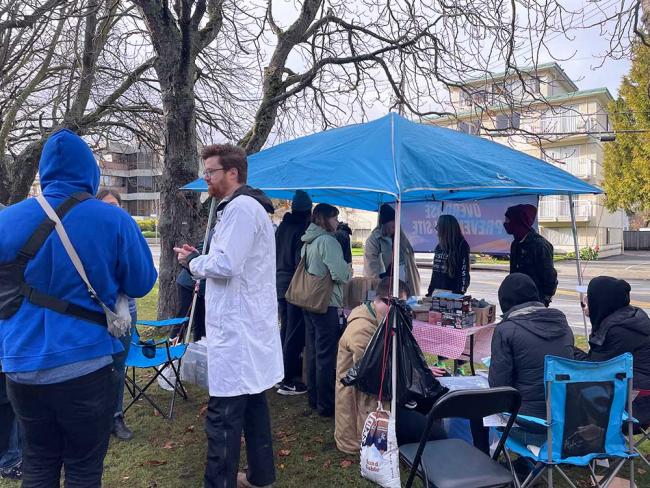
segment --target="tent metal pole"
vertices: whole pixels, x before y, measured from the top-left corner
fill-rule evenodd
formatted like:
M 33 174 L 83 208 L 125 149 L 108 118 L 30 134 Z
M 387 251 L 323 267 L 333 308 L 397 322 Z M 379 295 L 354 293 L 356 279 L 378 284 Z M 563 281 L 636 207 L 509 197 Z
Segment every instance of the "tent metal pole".
M 572 225 L 572 230 L 574 245 L 574 250 L 576 258 L 576 261 L 578 284 L 583 287 L 583 282 L 581 265 L 579 248 L 575 213 L 574 204 L 574 199 L 572 194 L 569 194 L 569 203 L 570 213 Z M 585 336 L 588 340 L 589 335 L 586 317 L 583 312 L 582 316 Z M 582 303 L 583 295 L 584 293 L 580 292 L 579 298 Z
M 395 234 L 393 240 L 393 259 L 392 274 L 393 285 L 392 296 L 399 300 L 400 261 L 401 221 L 401 199 L 399 196 L 396 204 L 395 227 Z M 397 411 L 397 342 L 396 329 L 393 328 L 392 343 L 391 378 L 391 412 L 394 417 Z M 395 317 L 395 311 L 393 311 L 392 320 L 393 327 L 396 324 Z
M 200 286 L 198 281 L 194 288 L 189 320 L 188 322 L 183 343 L 189 343 L 190 341 L 191 333 L 194 323 L 195 312 Z M 216 199 L 210 196 L 211 200 L 207 224 L 203 242 L 202 255 L 207 254 L 208 242 L 210 232 L 216 211 Z

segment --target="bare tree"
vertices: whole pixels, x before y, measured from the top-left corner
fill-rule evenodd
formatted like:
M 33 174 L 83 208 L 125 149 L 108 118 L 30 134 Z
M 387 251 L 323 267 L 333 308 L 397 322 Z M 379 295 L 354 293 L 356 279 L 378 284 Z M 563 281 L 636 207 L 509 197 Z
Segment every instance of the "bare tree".
M 36 175 L 40 153 L 46 139 L 55 130 L 66 126 L 81 134 L 110 139 L 113 135 L 123 140 L 127 137 L 138 137 L 153 143 L 149 127 L 162 112 L 157 106 L 142 101 L 147 99 L 137 92 L 137 86 L 152 67 L 155 57 L 152 52 L 131 52 L 128 42 L 133 7 L 116 0 L 53 0 L 36 3 L 26 10 L 24 2 L 11 2 L 0 26 L 1 53 L 0 58 L 0 104 L 3 108 L 0 123 L 0 154 L 5 155 L 0 162 L 0 201 L 12 203 L 25 198 Z

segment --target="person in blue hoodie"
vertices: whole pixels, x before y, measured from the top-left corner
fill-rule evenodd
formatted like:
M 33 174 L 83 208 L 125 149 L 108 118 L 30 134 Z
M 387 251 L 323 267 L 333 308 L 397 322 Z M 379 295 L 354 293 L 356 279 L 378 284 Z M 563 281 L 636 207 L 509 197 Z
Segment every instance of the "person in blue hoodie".
M 65 472 L 65 484 L 69 487 L 99 487 L 115 411 L 115 375 L 112 355 L 123 351 L 120 341 L 110 335 L 106 326 L 99 323 L 103 311 L 90 295 L 55 231 L 51 231 L 42 244 L 25 263 L 24 245 L 47 216 L 34 198 L 13 205 L 0 213 L 0 272 L 6 273 L 16 261 L 25 264 L 23 291 L 27 287 L 31 292 L 9 300 L 8 279 L 1 283 L 0 330 L 0 359 L 2 370 L 7 376 L 7 391 L 21 427 L 23 455 L 23 487 L 59 486 L 62 466 Z M 62 222 L 92 284 L 101 300 L 113 310 L 119 294 L 135 297 L 145 296 L 152 288 L 157 277 L 151 253 L 136 223 L 126 212 L 95 199 L 99 181 L 99 168 L 88 145 L 72 131 L 65 129 L 53 133 L 44 146 L 39 165 L 39 174 L 43 195 L 51 206 L 57 209 L 74 195 L 78 203 L 63 216 Z M 38 305 L 38 296 L 44 295 L 68 302 L 66 309 Z

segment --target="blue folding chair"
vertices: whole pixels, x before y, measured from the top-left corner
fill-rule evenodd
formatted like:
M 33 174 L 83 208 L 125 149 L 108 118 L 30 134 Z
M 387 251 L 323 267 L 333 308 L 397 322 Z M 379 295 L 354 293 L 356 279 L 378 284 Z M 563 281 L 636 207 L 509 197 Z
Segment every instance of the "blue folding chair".
M 187 344 L 171 345 L 169 339 L 164 339 L 146 344 L 141 343 L 137 325 L 153 327 L 168 327 L 179 326 L 188 322 L 188 317 L 183 317 L 159 321 L 148 321 L 144 320 L 138 321 L 133 331 L 130 349 L 126 361 L 127 373 L 125 377 L 126 386 L 132 398 L 124 409 L 124 413 L 137 401 L 141 398 L 145 398 L 162 416 L 171 419 L 173 415 L 173 411 L 177 394 L 186 400 L 187 394 L 180 378 L 180 365 L 187 348 Z M 159 377 L 169 384 L 173 389 L 171 401 L 168 413 L 165 413 L 147 393 L 148 388 L 157 381 Z M 152 368 L 155 372 L 154 376 L 142 387 L 136 381 L 135 369 Z M 175 379 L 173 383 L 162 373 L 167 367 L 171 368 Z M 131 378 L 129 374 L 129 367 L 131 371 Z
M 630 487 L 634 488 L 634 458 L 638 455 L 628 446 L 633 446 L 632 389 L 632 355 L 627 353 L 604 362 L 584 362 L 549 356 L 545 358 L 545 384 L 547 419 L 518 415 L 515 427 L 530 425 L 546 430 L 546 441 L 538 450 L 529 448 L 518 440 L 512 431 L 506 442 L 506 457 L 511 469 L 515 473 L 509 452 L 513 452 L 520 456 L 533 460 L 532 471 L 522 483 L 515 474 L 515 485 L 520 488 L 530 487 L 545 475 L 548 487 L 553 487 L 553 474 L 557 471 L 571 487 L 576 487 L 559 465 L 588 467 L 592 481 L 598 488 L 605 488 L 609 485 L 626 462 L 630 462 Z M 594 467 L 595 459 L 613 459 L 620 460 L 598 481 Z M 627 424 L 627 443 L 622 429 Z

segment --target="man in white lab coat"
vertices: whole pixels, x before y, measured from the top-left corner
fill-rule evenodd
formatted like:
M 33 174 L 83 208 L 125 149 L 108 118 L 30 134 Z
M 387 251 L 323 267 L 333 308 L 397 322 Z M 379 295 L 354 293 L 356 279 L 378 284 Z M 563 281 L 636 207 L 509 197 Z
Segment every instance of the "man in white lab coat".
M 246 185 L 247 171 L 246 153 L 240 148 L 229 144 L 206 146 L 201 154 L 205 164 L 204 174 L 210 196 L 222 200 L 217 208 L 217 222 L 208 255 L 202 256 L 192 247 L 186 244 L 181 248 L 175 248 L 180 263 L 189 269 L 195 279 L 206 279 L 205 305 L 210 397 L 206 420 L 208 443 L 207 463 L 204 481 L 205 488 L 265 487 L 272 485 L 275 480 L 270 420 L 265 391 L 283 379 L 284 374 L 277 310 L 274 230 L 268 213 L 274 213 L 271 201 L 261 192 Z M 238 473 L 242 429 L 246 440 L 248 473 Z

